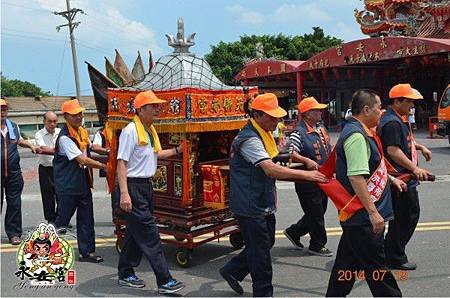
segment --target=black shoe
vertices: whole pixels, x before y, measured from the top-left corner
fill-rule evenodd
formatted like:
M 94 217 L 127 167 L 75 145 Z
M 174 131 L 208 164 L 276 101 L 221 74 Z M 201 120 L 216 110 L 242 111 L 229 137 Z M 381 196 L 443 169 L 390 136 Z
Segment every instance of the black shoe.
M 61 234 L 66 234 L 69 229 L 70 231 L 73 227 L 70 223 L 66 226 L 62 226 L 58 227 L 55 226 L 58 233 Z
M 417 264 L 412 262 L 407 262 L 400 265 L 388 265 L 388 267 L 392 269 L 403 270 L 416 270 L 417 268 Z
M 292 235 L 292 233 L 290 233 L 288 229 L 287 229 L 283 231 L 283 233 L 290 242 L 298 249 L 304 249 L 304 247 L 302 243 L 300 242 L 300 238 L 297 239 L 297 238 Z
M 225 272 L 222 267 L 219 271 L 219 272 L 223 279 L 227 281 L 228 285 L 237 293 L 241 295 L 242 295 L 244 291 L 242 287 L 239 283 L 237 279 L 232 276 L 232 275 L 225 273 Z
M 57 227 L 56 229 L 58 234 L 62 234 L 63 235 L 67 233 L 67 228 L 65 227 Z
M 333 256 L 333 252 L 326 248 L 327 247 L 323 247 L 319 249 L 318 250 L 309 248 L 308 251 L 309 254 L 325 257 L 329 257 Z

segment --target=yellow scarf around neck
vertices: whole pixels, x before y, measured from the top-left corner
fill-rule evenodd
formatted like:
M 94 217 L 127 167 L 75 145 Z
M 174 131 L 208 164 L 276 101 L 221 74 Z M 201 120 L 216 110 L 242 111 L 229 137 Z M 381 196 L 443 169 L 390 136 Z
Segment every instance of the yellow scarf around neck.
M 250 119 L 250 121 L 254 128 L 255 128 L 262 139 L 263 144 L 270 158 L 273 158 L 279 154 L 274 138 L 271 132 L 268 132 L 261 127 L 254 119 Z
M 141 121 L 139 117 L 140 116 L 135 115 L 133 119 L 133 121 L 135 124 L 137 132 L 138 138 L 138 145 L 142 146 L 147 145 L 148 145 L 150 141 L 149 138 L 149 134 L 150 134 L 153 140 L 153 144 L 152 144 L 154 151 L 154 152 L 158 152 L 162 150 L 162 149 L 157 132 L 153 125 L 151 125 L 147 130 L 144 125 Z
M 79 145 L 81 151 L 84 151 L 90 143 L 89 139 L 89 135 L 87 131 L 84 127 L 81 126 L 77 129 L 73 128 L 68 122 L 66 122 L 67 128 L 68 126 L 69 135 L 77 141 Z

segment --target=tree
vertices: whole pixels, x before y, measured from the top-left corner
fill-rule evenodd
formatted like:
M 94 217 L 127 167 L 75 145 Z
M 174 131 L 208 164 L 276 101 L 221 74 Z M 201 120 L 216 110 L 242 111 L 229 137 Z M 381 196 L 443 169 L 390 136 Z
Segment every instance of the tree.
M 38 96 L 50 96 L 52 95 L 49 91 L 44 91 L 39 87 L 34 84 L 27 81 L 15 80 L 8 80 L 5 76 L 1 75 L 1 95 L 8 97 L 31 96 L 31 97 Z
M 244 66 L 247 61 L 255 57 L 255 47 L 256 43 L 261 42 L 264 48 L 264 53 L 266 57 L 282 60 L 305 60 L 329 48 L 342 44 L 343 40 L 324 34 L 323 30 L 319 27 L 313 27 L 313 33 L 300 36 L 286 36 L 282 34 L 274 35 L 265 35 L 259 36 L 255 35 L 247 36 L 248 35 L 241 36 L 239 41 L 227 43 L 221 42 L 217 45 L 211 45 L 211 52 L 205 55 L 206 61 L 210 64 L 214 74 L 226 84 L 231 84 L 235 83 L 233 78 Z

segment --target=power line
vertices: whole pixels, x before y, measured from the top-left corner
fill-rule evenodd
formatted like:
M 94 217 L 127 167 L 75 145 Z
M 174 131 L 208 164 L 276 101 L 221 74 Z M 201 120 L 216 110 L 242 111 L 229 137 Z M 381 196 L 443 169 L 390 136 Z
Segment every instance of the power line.
M 39 37 L 34 36 L 30 35 L 18 34 L 4 32 L 4 33 L 0 34 L 3 36 L 12 36 L 25 38 L 30 39 L 36 39 L 40 40 L 53 41 L 64 42 L 64 40 L 60 39 L 55 39 Z
M 73 63 L 76 87 L 77 99 L 80 100 L 80 87 L 78 69 L 76 51 L 75 42 L 75 38 L 73 32 L 76 27 L 81 23 L 79 22 L 73 22 L 77 13 L 84 13 L 83 10 L 75 8 L 70 9 L 70 0 L 66 0 L 67 11 L 57 12 L 55 10 L 54 14 L 62 16 L 67 19 L 68 23 L 63 25 L 56 26 L 57 32 L 63 27 L 67 26 L 69 28 L 69 32 L 71 44 Z
M 21 30 L 13 29 L 6 27 L 3 26 L 2 28 L 2 32 L 3 30 L 10 31 L 20 33 L 28 34 L 32 34 L 33 36 L 37 35 L 38 36 L 49 37 L 53 37 L 56 35 L 52 34 L 49 34 L 40 32 L 30 31 L 25 31 Z
M 63 49 L 62 57 L 61 57 L 59 73 L 57 86 L 56 90 L 56 94 L 60 93 L 59 92 L 60 85 L 61 81 L 62 72 L 64 64 L 64 59 L 66 47 L 67 40 L 67 36 L 66 38 Z
M 65 91 L 64 93 L 60 94 L 55 94 L 55 96 L 64 96 L 73 95 L 74 92 L 72 91 L 69 92 Z M 89 89 L 86 89 L 80 90 L 80 92 L 91 91 L 90 87 Z
M 53 36 L 50 34 L 42 34 L 34 32 L 30 32 L 12 29 L 7 28 L 3 28 L 4 30 L 18 32 L 23 34 L 12 33 L 4 32 L 3 34 L 11 36 L 15 36 L 20 37 L 36 39 L 51 41 L 61 41 L 65 43 L 67 42 L 67 39 L 63 40 L 63 39 L 48 38 L 45 36 Z M 109 49 L 97 47 L 90 45 L 85 40 L 77 39 L 75 42 L 76 44 L 84 47 L 87 48 L 93 49 L 101 52 L 105 55 L 110 51 Z M 41 36 L 43 37 L 38 37 Z
M 82 44 L 80 41 L 80 39 L 77 39 L 76 44 L 81 46 L 87 48 L 91 49 L 96 50 L 103 53 L 105 56 L 107 52 L 108 53 L 109 50 L 108 49 L 96 47 L 85 44 L 84 45 L 84 40 Z
M 1 31 L 6 30 L 7 32 L 3 33 L 11 36 L 15 36 L 19 37 L 36 39 L 45 40 L 66 42 L 67 40 L 58 39 L 54 38 L 48 38 L 54 35 L 37 32 L 19 30 L 7 28 L 3 27 Z M 111 49 L 108 49 L 92 45 L 88 41 L 77 38 L 75 42 L 76 44 L 86 48 L 92 49 L 102 53 L 105 56 L 111 54 Z M 102 30 L 94 26 L 89 26 L 96 31 L 102 31 L 111 35 L 115 32 L 107 30 Z M 130 58 L 134 58 L 136 57 L 125 53 L 121 56 Z M 144 43 L 134 42 L 138 46 L 143 46 L 147 47 L 147 45 L 142 44 Z M 22 34 L 13 33 L 9 33 L 7 31 L 17 32 Z

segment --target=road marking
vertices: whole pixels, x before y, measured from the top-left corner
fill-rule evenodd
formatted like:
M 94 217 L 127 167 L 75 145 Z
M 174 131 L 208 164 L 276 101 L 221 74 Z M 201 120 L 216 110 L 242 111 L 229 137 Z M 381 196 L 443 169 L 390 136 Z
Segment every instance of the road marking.
M 450 221 L 443 221 L 439 222 L 426 222 L 418 223 L 417 227 L 415 231 L 421 232 L 432 231 L 443 231 L 450 230 Z M 114 247 L 116 244 L 116 237 L 109 237 L 107 238 L 97 238 L 95 242 L 96 242 L 96 247 Z M 1 244 L 0 249 L 0 253 L 17 252 L 18 246 L 14 246 L 10 244 Z M 327 236 L 340 236 L 342 233 L 342 229 L 339 227 L 329 227 L 331 228 L 326 228 Z M 283 233 L 283 230 L 277 230 L 275 234 L 275 239 L 282 239 L 286 238 Z M 201 236 L 195 237 L 196 242 L 201 241 L 208 238 L 213 236 L 213 234 L 206 234 Z M 73 247 L 77 247 L 77 240 L 70 240 L 68 241 Z M 173 236 L 167 235 L 161 235 L 161 239 L 173 239 Z M 310 236 L 308 235 L 303 238 L 307 238 Z

